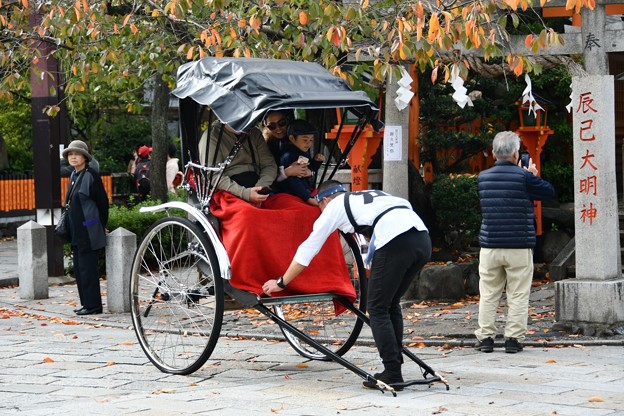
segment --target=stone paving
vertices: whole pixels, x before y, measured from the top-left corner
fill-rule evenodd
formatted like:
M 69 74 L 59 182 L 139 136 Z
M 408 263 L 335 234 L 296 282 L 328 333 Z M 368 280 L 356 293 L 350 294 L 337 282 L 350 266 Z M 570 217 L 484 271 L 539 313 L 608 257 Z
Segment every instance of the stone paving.
M 452 304 L 406 302 L 405 307 L 406 341 L 412 351 L 449 381 L 450 390 L 440 383 L 410 387 L 394 396 L 361 387 L 362 379 L 336 363 L 312 361 L 302 358 L 283 341 L 278 327 L 252 311 L 227 311 L 221 337 L 208 363 L 190 376 L 164 374 L 149 362 L 136 339 L 129 314 L 105 312 L 101 315 L 78 317 L 73 314 L 78 298 L 75 283 L 66 279 L 52 279 L 48 300 L 22 300 L 16 287 L 0 287 L 0 415 L 56 415 L 76 413 L 91 415 L 362 415 L 608 415 L 624 415 L 624 339 L 620 335 L 604 338 L 575 335 L 554 330 L 553 289 L 547 282 L 533 287 L 529 337 L 521 354 L 506 354 L 499 348 L 489 355 L 471 349 L 476 321 L 476 301 L 469 299 Z M 381 365 L 367 331 L 344 357 L 369 373 L 377 372 Z M 404 376 L 414 379 L 422 378 L 418 366 L 410 362 L 404 366 Z M 0 242 L 0 280 L 9 268 L 5 263 L 7 246 Z M 103 299 L 106 300 L 106 283 L 102 281 Z

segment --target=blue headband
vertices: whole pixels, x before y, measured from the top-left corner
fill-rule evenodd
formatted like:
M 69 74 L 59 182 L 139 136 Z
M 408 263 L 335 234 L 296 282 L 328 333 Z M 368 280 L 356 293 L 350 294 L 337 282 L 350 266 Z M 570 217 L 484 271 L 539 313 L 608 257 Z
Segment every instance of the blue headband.
M 338 185 L 336 185 L 328 188 L 318 193 L 315 197 L 317 203 L 320 203 L 324 198 L 329 197 L 334 194 L 341 192 L 346 192 L 346 190 L 342 184 Z

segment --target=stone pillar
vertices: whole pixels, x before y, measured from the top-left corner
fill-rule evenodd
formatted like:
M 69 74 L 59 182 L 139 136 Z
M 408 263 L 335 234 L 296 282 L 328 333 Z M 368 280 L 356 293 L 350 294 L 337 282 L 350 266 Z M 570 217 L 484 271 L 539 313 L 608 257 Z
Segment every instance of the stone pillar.
M 17 243 L 18 267 L 19 289 L 20 298 L 30 300 L 48 298 L 48 265 L 46 237 L 46 227 L 40 225 L 33 221 L 29 221 L 17 229 Z
M 606 75 L 592 75 L 572 78 L 572 99 L 574 155 L 576 278 L 556 282 L 556 318 L 561 323 L 585 323 L 601 325 L 612 325 L 624 322 L 624 282 L 622 278 L 615 162 L 614 77 Z
M 609 74 L 608 56 L 606 52 L 606 47 L 605 42 L 607 42 L 606 33 L 606 20 L 605 5 L 597 2 L 594 11 L 587 8 L 582 9 L 582 27 L 581 32 L 582 36 L 583 48 L 584 68 L 589 75 L 605 75 Z
M 118 228 L 107 236 L 106 259 L 107 287 L 107 307 L 110 312 L 130 312 L 130 307 L 129 290 L 131 269 L 136 247 L 136 235 L 133 233 L 123 228 Z
M 383 142 L 384 157 L 383 170 L 383 181 L 382 189 L 394 195 L 408 199 L 409 184 L 408 177 L 408 157 L 409 106 L 402 110 L 397 109 L 395 101 L 399 87 L 397 80 L 396 74 L 393 74 L 393 78 L 387 82 L 385 106 L 385 122 Z

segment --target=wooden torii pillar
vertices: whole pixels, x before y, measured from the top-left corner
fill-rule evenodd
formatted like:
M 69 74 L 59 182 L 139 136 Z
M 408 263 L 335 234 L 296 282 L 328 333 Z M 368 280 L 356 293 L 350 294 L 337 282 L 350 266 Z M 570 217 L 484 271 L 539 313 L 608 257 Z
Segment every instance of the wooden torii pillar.
M 60 114 L 55 117 L 48 116 L 44 111 L 49 105 L 59 105 L 61 101 L 59 95 L 62 94 L 59 81 L 61 74 L 58 61 L 52 56 L 53 50 L 53 45 L 44 41 L 32 41 L 31 48 L 37 50 L 39 58 L 31 61 L 30 75 L 31 87 L 32 122 L 35 196 L 36 219 L 38 223 L 46 227 L 48 270 L 49 276 L 60 276 L 64 275 L 63 252 L 63 245 L 54 233 L 54 226 L 60 214 L 61 199 L 60 192 L 60 164 L 59 145 L 61 141 L 62 119 Z M 42 13 L 36 9 L 30 16 L 30 27 L 36 27 L 41 23 Z

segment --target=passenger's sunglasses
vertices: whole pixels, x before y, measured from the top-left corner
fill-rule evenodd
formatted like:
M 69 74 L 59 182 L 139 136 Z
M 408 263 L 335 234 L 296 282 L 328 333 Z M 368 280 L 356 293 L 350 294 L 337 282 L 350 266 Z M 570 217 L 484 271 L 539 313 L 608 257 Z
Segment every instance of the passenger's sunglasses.
M 288 120 L 286 119 L 280 119 L 280 120 L 276 122 L 272 122 L 266 125 L 267 128 L 272 131 L 276 129 L 279 125 L 279 127 L 284 127 L 288 125 Z

